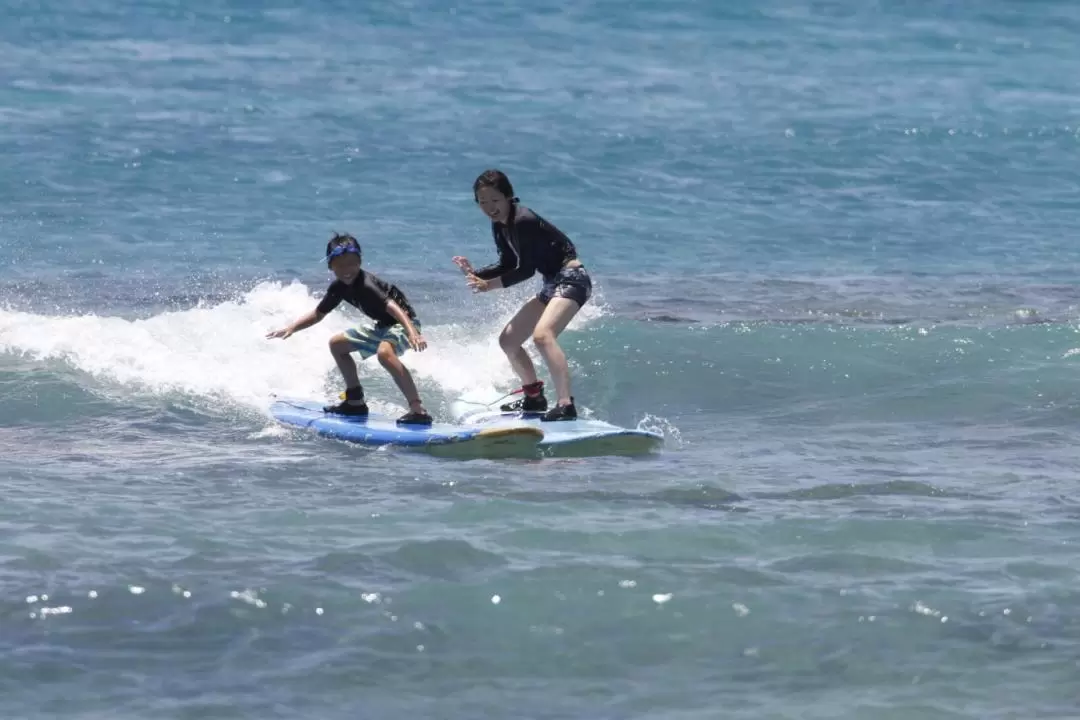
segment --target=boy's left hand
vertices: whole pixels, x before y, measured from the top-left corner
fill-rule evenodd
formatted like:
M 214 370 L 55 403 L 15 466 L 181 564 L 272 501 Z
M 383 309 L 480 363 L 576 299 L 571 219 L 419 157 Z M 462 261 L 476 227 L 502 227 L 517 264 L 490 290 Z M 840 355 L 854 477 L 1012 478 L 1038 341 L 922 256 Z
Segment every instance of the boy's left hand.
M 427 342 L 421 334 L 413 332 L 408 335 L 408 340 L 411 346 L 415 351 L 420 352 L 427 348 Z

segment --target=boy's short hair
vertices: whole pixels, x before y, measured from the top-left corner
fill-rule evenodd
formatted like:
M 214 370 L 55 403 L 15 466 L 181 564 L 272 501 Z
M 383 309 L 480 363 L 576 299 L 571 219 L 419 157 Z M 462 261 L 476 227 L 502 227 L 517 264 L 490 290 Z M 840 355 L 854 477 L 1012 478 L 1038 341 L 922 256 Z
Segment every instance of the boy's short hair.
M 353 236 L 347 233 L 335 233 L 327 244 L 325 256 L 329 267 L 332 260 L 331 254 L 337 247 L 347 247 L 351 246 L 355 248 L 355 253 L 362 262 L 362 253 L 357 239 Z

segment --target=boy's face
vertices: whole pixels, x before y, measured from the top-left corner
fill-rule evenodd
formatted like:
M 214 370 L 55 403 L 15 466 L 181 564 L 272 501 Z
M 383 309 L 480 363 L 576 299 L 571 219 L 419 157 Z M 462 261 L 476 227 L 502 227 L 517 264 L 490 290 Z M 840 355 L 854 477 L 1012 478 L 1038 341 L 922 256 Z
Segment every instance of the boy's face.
M 346 284 L 350 284 L 356 280 L 360 273 L 361 269 L 361 262 L 359 257 L 354 253 L 345 253 L 331 259 L 330 264 L 330 268 L 338 280 Z

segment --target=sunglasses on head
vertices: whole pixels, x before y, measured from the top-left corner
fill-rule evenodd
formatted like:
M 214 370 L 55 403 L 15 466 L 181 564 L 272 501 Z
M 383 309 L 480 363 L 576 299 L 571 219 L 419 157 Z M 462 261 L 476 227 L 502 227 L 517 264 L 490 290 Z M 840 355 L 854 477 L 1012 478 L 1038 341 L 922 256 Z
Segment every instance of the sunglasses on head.
M 353 253 L 359 255 L 361 254 L 359 247 L 354 244 L 350 243 L 344 245 L 340 245 L 332 249 L 328 255 L 323 260 L 329 262 L 332 258 L 340 256 L 347 253 Z

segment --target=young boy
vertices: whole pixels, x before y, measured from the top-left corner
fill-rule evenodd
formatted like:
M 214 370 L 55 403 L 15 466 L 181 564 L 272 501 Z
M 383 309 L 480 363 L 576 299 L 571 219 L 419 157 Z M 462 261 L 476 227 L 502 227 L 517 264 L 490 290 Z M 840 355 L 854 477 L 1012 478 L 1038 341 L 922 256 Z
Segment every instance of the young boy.
M 422 403 L 410 372 L 398 358 L 409 347 L 419 352 L 426 348 L 426 342 L 420 333 L 420 324 L 413 309 L 399 288 L 361 269 L 361 249 L 356 239 L 349 234 L 336 234 L 326 246 L 326 259 L 329 267 L 336 277 L 315 309 L 284 328 L 267 334 L 267 338 L 287 338 L 294 333 L 317 324 L 343 300 L 356 307 L 375 321 L 374 326 L 352 328 L 331 338 L 328 346 L 346 383 L 345 398 L 340 404 L 323 408 L 326 412 L 352 416 L 366 416 L 369 412 L 351 353 L 356 350 L 363 360 L 375 354 L 408 400 L 410 411 L 397 420 L 399 424 L 431 425 L 432 420 Z

